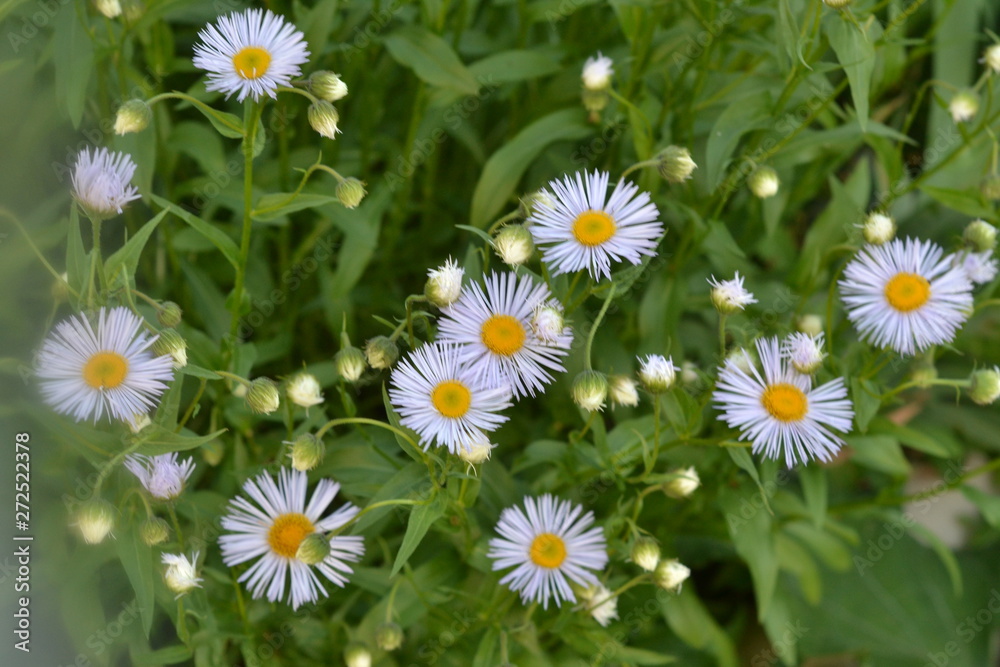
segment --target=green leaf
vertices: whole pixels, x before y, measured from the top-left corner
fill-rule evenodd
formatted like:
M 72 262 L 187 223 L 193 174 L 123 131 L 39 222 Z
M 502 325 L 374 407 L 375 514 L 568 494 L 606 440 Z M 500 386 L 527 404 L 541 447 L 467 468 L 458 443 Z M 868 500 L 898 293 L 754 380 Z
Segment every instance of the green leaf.
M 152 624 L 154 608 L 154 574 L 152 554 L 151 548 L 145 545 L 137 531 L 130 530 L 119 536 L 116 542 L 117 550 L 123 567 L 136 595 L 136 604 L 139 609 L 144 634 L 148 638 Z
M 222 379 L 222 376 L 210 370 L 189 363 L 178 371 L 183 374 L 205 379 L 214 380 Z
M 815 526 L 820 529 L 826 520 L 828 501 L 828 479 L 826 470 L 815 463 L 798 468 L 806 505 L 809 509 Z
M 339 202 L 336 197 L 309 193 L 272 193 L 263 196 L 258 200 L 251 214 L 254 219 L 261 221 L 271 221 L 279 219 L 292 212 Z
M 980 191 L 976 188 L 960 190 L 928 186 L 920 186 L 920 190 L 938 202 L 947 207 L 974 218 L 990 219 L 993 215 L 992 207 L 986 206 L 982 203 Z
M 67 244 L 66 264 L 68 284 L 81 295 L 84 291 L 89 263 L 87 253 L 84 251 L 78 209 L 74 204 L 70 210 Z
M 235 242 L 227 235 L 216 227 L 167 200 L 154 194 L 150 194 L 151 199 L 162 208 L 168 210 L 205 237 L 222 253 L 235 269 L 239 263 L 239 249 Z
M 489 55 L 472 64 L 468 68 L 476 80 L 484 84 L 505 83 L 534 79 L 554 74 L 562 70 L 562 66 L 553 56 L 532 50 L 509 50 Z
M 873 42 L 881 32 L 876 21 L 869 24 L 876 27 L 864 34 L 844 16 L 837 12 L 827 23 L 827 36 L 839 62 L 843 66 L 849 82 L 858 121 L 863 132 L 866 131 L 869 114 L 869 98 L 872 76 L 875 66 L 875 50 Z
M 90 77 L 94 69 L 94 48 L 86 29 L 81 23 L 81 15 L 84 19 L 88 16 L 86 11 L 78 13 L 72 5 L 55 13 L 54 33 L 51 42 L 54 46 L 53 58 L 55 69 L 55 90 L 61 104 L 65 106 L 74 128 L 79 128 L 82 119 Z
M 720 184 L 731 155 L 738 145 L 741 137 L 747 132 L 767 126 L 771 118 L 770 105 L 770 95 L 766 92 L 759 92 L 743 99 L 733 100 L 718 117 L 709 135 L 706 151 L 706 178 L 710 191 L 714 191 Z
M 168 211 L 163 210 L 148 222 L 117 251 L 108 258 L 105 264 L 105 273 L 109 284 L 113 284 L 116 279 L 120 277 L 120 273 L 123 268 L 130 278 L 134 276 L 140 256 L 149 238 L 158 225 L 165 217 Z
M 844 439 L 855 451 L 852 458 L 855 463 L 897 477 L 904 477 L 910 474 L 910 467 L 903 454 L 900 444 L 894 437 L 885 435 L 876 436 L 848 436 Z
M 437 493 L 430 500 L 428 504 L 415 506 L 411 513 L 407 528 L 389 576 L 394 577 L 405 564 L 423 539 L 432 524 L 444 515 L 447 504 L 447 498 L 445 494 Z
M 914 428 L 897 424 L 880 416 L 872 422 L 870 432 L 874 435 L 882 434 L 892 436 L 904 445 L 933 456 L 941 458 L 949 458 L 958 454 L 960 452 L 953 452 L 930 436 Z
M 775 549 L 780 568 L 785 571 L 789 572 L 795 576 L 806 599 L 813 605 L 820 603 L 822 592 L 822 584 L 819 569 L 811 554 L 795 540 L 780 532 L 775 538 Z
M 203 114 L 220 134 L 228 138 L 241 138 L 244 136 L 241 118 L 231 113 L 219 111 L 198 100 L 184 94 L 185 101 L 191 104 Z
M 777 582 L 778 566 L 771 527 L 771 514 L 751 505 L 752 512 L 746 509 L 746 499 L 736 491 L 726 488 L 719 495 L 719 502 L 726 515 L 729 532 L 737 552 L 749 567 L 757 602 L 758 618 L 763 620 L 767 615 Z
M 676 596 L 665 596 L 660 599 L 661 610 L 668 624 L 675 634 L 691 647 L 711 651 L 716 656 L 718 667 L 734 667 L 738 664 L 735 649 L 731 639 L 705 607 L 695 591 L 692 583 L 687 582 Z
M 215 439 L 224 433 L 228 429 L 221 429 L 206 435 L 194 435 L 191 431 L 183 430 L 178 434 L 153 424 L 143 431 L 142 436 L 144 442 L 136 453 L 152 456 L 188 450 L 198 447 Z
M 953 591 L 956 597 L 961 597 L 963 588 L 961 569 L 955 556 L 950 547 L 936 534 L 921 523 L 914 523 L 908 527 L 910 532 L 918 535 L 929 544 L 944 566 L 951 582 Z
M 432 488 L 427 473 L 426 466 L 416 462 L 410 462 L 380 486 L 378 492 L 368 500 L 369 505 L 389 500 L 410 498 L 418 499 Z M 351 529 L 352 534 L 359 534 L 374 524 L 380 519 L 394 510 L 394 506 L 384 506 L 375 509 L 362 515 Z M 395 506 L 397 510 L 403 506 Z
M 452 89 L 464 94 L 473 95 L 477 93 L 480 87 L 475 77 L 461 61 L 452 48 L 440 37 L 419 26 L 411 25 L 398 28 L 384 38 L 384 43 L 391 56 L 401 65 L 413 70 L 420 79 L 432 85 Z
M 472 667 L 495 667 L 498 661 L 499 630 L 495 627 L 491 626 L 486 631 L 481 639 L 472 661 Z
M 763 485 L 748 448 L 742 447 L 727 447 L 726 450 L 736 465 L 748 473 L 751 477 L 757 486 L 767 511 L 771 512 L 767 493 Z
M 994 528 L 1000 530 L 1000 496 L 989 494 L 975 487 L 968 485 L 964 485 L 960 488 L 965 497 L 977 506 L 986 522 Z
M 139 667 L 154 667 L 160 665 L 168 665 L 182 663 L 192 658 L 192 650 L 187 646 L 180 644 L 145 653 L 133 654 L 134 663 Z
M 881 406 L 880 393 L 875 385 L 870 381 L 857 378 L 851 378 L 851 396 L 855 413 L 855 423 L 861 433 L 866 433 L 870 422 L 874 418 Z
M 549 144 L 557 141 L 579 139 L 590 134 L 592 130 L 586 126 L 584 112 L 574 108 L 554 112 L 536 121 L 521 131 L 490 157 L 483 169 L 473 194 L 470 218 L 472 225 L 482 228 L 487 226 L 508 201 L 515 190 L 525 170 Z

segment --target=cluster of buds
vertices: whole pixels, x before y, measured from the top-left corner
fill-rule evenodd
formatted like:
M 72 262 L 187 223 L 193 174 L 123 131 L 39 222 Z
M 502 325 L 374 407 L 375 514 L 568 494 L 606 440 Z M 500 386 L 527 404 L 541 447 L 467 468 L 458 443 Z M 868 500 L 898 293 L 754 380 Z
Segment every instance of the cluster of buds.
M 318 98 L 310 106 L 307 113 L 308 120 L 312 128 L 323 137 L 334 139 L 340 131 L 338 127 L 339 119 L 339 113 L 332 103 L 341 99 L 347 95 L 348 90 L 346 85 L 337 74 L 327 71 L 317 71 L 310 76 L 306 84 L 312 93 Z

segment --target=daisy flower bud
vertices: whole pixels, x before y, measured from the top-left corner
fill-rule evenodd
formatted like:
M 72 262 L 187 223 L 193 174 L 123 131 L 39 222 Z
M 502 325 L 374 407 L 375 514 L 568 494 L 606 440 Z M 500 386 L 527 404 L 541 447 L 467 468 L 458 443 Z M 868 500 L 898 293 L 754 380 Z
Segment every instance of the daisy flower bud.
M 157 311 L 157 319 L 162 326 L 169 328 L 175 328 L 182 322 L 182 310 L 178 304 L 170 301 L 167 301 L 160 304 L 160 307 Z
M 350 345 L 344 347 L 335 355 L 334 360 L 337 371 L 340 376 L 349 382 L 356 382 L 362 375 L 367 368 L 367 364 L 364 353 L 358 348 Z
M 398 358 L 399 354 L 398 347 L 394 341 L 385 336 L 377 336 L 368 340 L 366 344 L 365 353 L 368 364 L 373 368 L 378 370 L 390 368 Z
M 476 438 L 458 449 L 458 455 L 462 460 L 471 465 L 479 465 L 490 459 L 492 450 L 495 446 L 484 436 Z
M 639 379 L 647 391 L 653 394 L 659 394 L 665 392 L 671 388 L 675 381 L 677 368 L 672 362 L 672 358 L 659 355 L 648 355 L 646 359 L 637 358 L 641 365 L 638 374 Z
M 431 304 L 439 308 L 444 308 L 454 303 L 461 296 L 462 281 L 464 274 L 464 269 L 458 266 L 458 262 L 450 258 L 442 266 L 428 271 L 428 279 L 425 285 L 424 292 L 426 297 Z
M 136 169 L 136 165 L 129 155 L 101 148 L 91 152 L 89 148 L 79 152 L 72 176 L 72 184 L 74 197 L 87 214 L 95 218 L 106 219 L 122 213 L 126 204 L 140 198 L 137 188 L 130 183 Z
M 984 49 L 983 56 L 980 62 L 984 63 L 993 73 L 1000 73 L 1000 44 L 994 44 Z
M 607 588 L 601 584 L 594 584 L 580 591 L 580 600 L 591 615 L 602 627 L 606 627 L 611 621 L 618 618 L 618 598 Z
M 636 383 L 630 377 L 622 375 L 615 375 L 608 378 L 609 395 L 613 406 L 621 405 L 631 407 L 638 405 L 639 399 Z
M 593 370 L 586 370 L 577 375 L 574 381 L 572 391 L 573 399 L 579 407 L 589 412 L 599 411 L 603 409 L 609 390 L 608 380 L 604 374 Z
M 356 208 L 361 202 L 367 193 L 364 187 L 364 183 L 358 179 L 353 177 L 348 177 L 337 185 L 335 194 L 338 199 L 345 208 L 352 209 Z
M 403 645 L 404 635 L 402 628 L 397 624 L 393 622 L 386 622 L 377 627 L 375 633 L 375 639 L 377 647 L 384 651 L 395 651 Z
M 280 395 L 276 383 L 268 377 L 261 377 L 253 380 L 249 387 L 245 396 L 245 401 L 250 410 L 258 414 L 268 414 L 277 410 L 280 405 Z
M 534 244 L 532 235 L 524 226 L 515 224 L 502 227 L 491 242 L 494 249 L 497 254 L 505 264 L 516 267 L 528 261 L 534 252 Z
M 633 544 L 630 554 L 631 561 L 647 572 L 652 572 L 656 569 L 661 557 L 660 549 L 656 542 L 652 539 L 647 537 L 639 537 Z
M 168 566 L 164 574 L 164 579 L 167 586 L 178 598 L 197 587 L 201 586 L 202 579 L 197 577 L 195 564 L 199 554 L 196 550 L 189 559 L 182 554 L 171 554 L 163 553 L 162 558 L 162 563 Z
M 540 206 L 550 209 L 555 209 L 555 201 L 549 193 L 544 190 L 540 190 L 533 193 L 526 195 L 519 200 L 519 213 L 522 218 L 526 218 L 538 212 Z
M 295 404 L 301 407 L 308 408 L 323 402 L 323 396 L 319 382 L 314 375 L 306 372 L 299 372 L 292 376 L 287 382 L 286 389 L 286 393 L 289 399 Z
M 309 78 L 309 88 L 316 96 L 327 102 L 335 102 L 347 96 L 348 92 L 348 87 L 341 79 L 338 74 L 328 71 L 323 70 L 312 73 Z
M 978 95 L 970 91 L 961 91 L 952 98 L 949 104 L 949 111 L 955 123 L 966 122 L 972 119 L 978 111 L 979 107 Z
M 534 310 L 531 321 L 531 327 L 534 334 L 543 341 L 550 342 L 558 340 L 564 334 L 565 321 L 561 305 L 554 301 L 539 306 Z
M 591 57 L 586 60 L 581 76 L 584 88 L 593 91 L 602 91 L 610 87 L 612 77 L 614 72 L 612 59 L 604 56 L 599 51 L 596 56 Z
M 114 129 L 117 135 L 122 135 L 130 133 L 139 132 L 147 128 L 152 118 L 152 111 L 148 104 L 143 100 L 139 99 L 132 99 L 122 105 L 117 111 Z
M 694 466 L 670 471 L 675 477 L 664 484 L 664 493 L 668 496 L 677 499 L 682 499 L 691 495 L 700 485 L 700 479 Z
M 304 433 L 296 438 L 294 441 L 284 441 L 284 444 L 292 445 L 289 455 L 292 461 L 292 466 L 297 470 L 305 472 L 314 468 L 323 460 L 325 449 L 323 442 L 312 434 Z
M 985 198 L 992 201 L 996 201 L 1000 200 L 1000 175 L 992 174 L 984 178 L 980 185 L 980 191 Z
M 701 378 L 698 372 L 698 367 L 693 362 L 687 361 L 683 361 L 681 368 L 681 381 L 685 386 L 694 387 L 700 384 Z
M 748 179 L 748 185 L 753 195 L 761 199 L 768 198 L 778 193 L 780 182 L 777 172 L 772 167 L 766 166 L 761 166 L 751 173 Z
M 164 519 L 153 516 L 146 520 L 140 527 L 140 535 L 144 543 L 148 546 L 154 546 L 167 540 L 170 534 L 170 526 Z
M 334 106 L 324 100 L 319 100 L 312 103 L 308 109 L 307 115 L 309 123 L 314 130 L 322 136 L 331 139 L 335 139 L 338 132 L 339 114 Z
M 137 454 L 127 456 L 123 465 L 136 477 L 151 496 L 159 500 L 172 500 L 180 496 L 186 482 L 194 470 L 195 465 L 192 458 L 180 460 L 176 452 L 152 456 Z
M 344 659 L 347 667 L 371 667 L 372 661 L 372 657 L 370 651 L 362 644 L 356 643 L 347 647 L 344 653 Z
M 662 178 L 671 183 L 681 183 L 690 178 L 697 167 L 687 148 L 671 145 L 664 149 L 656 156 L 657 168 Z
M 135 415 L 130 419 L 124 420 L 131 433 L 137 434 L 150 425 L 151 425 L 152 421 L 149 415 L 144 413 L 140 415 Z
M 812 336 L 816 336 L 823 332 L 823 321 L 821 317 L 815 314 L 806 314 L 796 318 L 795 326 L 798 331 Z
M 674 592 L 679 592 L 684 581 L 688 579 L 690 575 L 690 569 L 682 564 L 676 559 L 661 561 L 654 572 L 654 578 L 657 584 L 663 589 Z
M 802 374 L 808 375 L 814 373 L 821 365 L 826 355 L 822 352 L 824 337 L 823 333 L 813 336 L 802 333 L 796 333 L 791 335 L 783 342 L 782 351 L 789 359 L 794 369 Z
M 169 355 L 173 361 L 173 368 L 178 369 L 185 367 L 187 364 L 187 347 L 185 339 L 173 328 L 166 328 L 160 332 L 152 347 L 154 354 L 158 356 Z
M 122 8 L 119 0 L 95 0 L 95 5 L 98 11 L 106 17 L 110 19 L 118 17 L 122 14 Z
M 303 539 L 296 552 L 295 558 L 303 563 L 307 565 L 315 565 L 325 560 L 331 551 L 329 540 L 322 532 L 314 532 Z
M 718 281 L 712 276 L 708 281 L 712 288 L 710 296 L 713 304 L 720 313 L 728 315 L 744 310 L 746 305 L 752 304 L 757 302 L 753 294 L 744 288 L 743 279 L 737 271 L 734 278 L 730 280 Z
M 115 508 L 105 500 L 99 498 L 95 498 L 85 502 L 76 515 L 76 524 L 85 542 L 89 544 L 97 544 L 103 541 L 113 528 L 115 519 Z
M 988 405 L 993 403 L 1000 395 L 1000 367 L 995 366 L 991 369 L 985 369 L 974 372 L 970 377 L 971 385 L 968 390 L 970 398 L 976 403 L 980 405 Z
M 979 252 L 991 251 L 995 249 L 997 240 L 997 232 L 996 227 L 980 219 L 973 221 L 966 226 L 963 233 L 963 238 L 966 244 L 970 246 Z
M 868 214 L 862 227 L 862 234 L 866 242 L 870 244 L 880 245 L 889 241 L 895 237 L 896 227 L 894 219 L 887 215 L 877 212 L 872 212 Z

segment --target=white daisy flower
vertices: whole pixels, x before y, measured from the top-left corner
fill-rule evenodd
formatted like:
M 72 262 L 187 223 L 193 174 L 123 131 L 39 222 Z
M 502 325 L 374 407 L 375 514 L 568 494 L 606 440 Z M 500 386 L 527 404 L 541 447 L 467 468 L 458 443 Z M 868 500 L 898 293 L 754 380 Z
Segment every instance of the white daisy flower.
M 731 314 L 745 309 L 746 305 L 758 303 L 753 294 L 746 289 L 743 284 L 744 279 L 737 270 L 733 279 L 720 281 L 716 280 L 713 274 L 708 281 L 712 289 L 710 295 L 712 302 L 719 312 L 726 314 Z
M 222 527 L 231 532 L 219 538 L 224 564 L 232 567 L 256 558 L 256 562 L 239 577 L 255 599 L 265 596 L 271 603 L 283 599 L 290 577 L 290 589 L 287 600 L 295 610 L 303 604 L 316 601 L 327 593 L 314 568 L 297 558 L 300 546 L 310 535 L 332 531 L 343 527 L 358 514 L 360 508 L 348 503 L 326 517 L 321 517 L 341 488 L 338 483 L 326 479 L 319 481 L 307 505 L 307 476 L 304 472 L 281 468 L 277 483 L 267 471 L 246 481 L 242 488 L 254 503 L 240 496 L 231 501 L 229 512 L 222 519 Z M 352 571 L 348 563 L 359 561 L 365 551 L 362 536 L 338 536 L 329 537 L 329 554 L 314 565 L 316 570 L 335 585 L 343 587 Z
M 552 598 L 558 606 L 565 600 L 577 602 L 567 579 L 581 586 L 592 586 L 598 584 L 598 580 L 590 570 L 602 570 L 608 561 L 606 540 L 600 527 L 590 527 L 594 521 L 593 512 L 582 513 L 583 507 L 547 494 L 538 498 L 528 497 L 524 499 L 525 511 L 515 505 L 502 510 L 496 530 L 500 537 L 490 539 L 488 557 L 494 560 L 493 570 L 516 568 L 501 578 L 500 583 L 519 593 L 523 602 L 541 602 L 544 609 Z
M 826 355 L 822 351 L 824 340 L 824 333 L 813 336 L 805 333 L 797 332 L 787 337 L 782 343 L 782 353 L 787 356 L 795 370 L 801 373 L 810 374 L 817 370 L 821 365 Z
M 595 280 L 610 276 L 611 261 L 639 264 L 643 256 L 653 256 L 664 229 L 658 218 L 660 214 L 648 195 L 631 182 L 619 181 L 608 198 L 607 192 L 609 173 L 596 171 L 591 173 L 581 172 L 549 182 L 555 200 L 552 206 L 543 199 L 538 199 L 527 222 L 537 245 L 543 246 L 542 257 L 555 275 L 587 269 Z
M 424 345 L 406 356 L 392 371 L 389 394 L 391 403 L 400 416 L 400 422 L 419 434 L 421 444 L 426 448 L 432 443 L 447 447 L 451 453 L 458 453 L 507 421 L 508 417 L 498 413 L 511 406 L 508 385 L 496 385 L 486 382 L 484 377 L 461 359 L 461 349 L 455 346 L 432 343 Z
M 613 620 L 618 618 L 618 597 L 602 584 L 597 584 L 586 588 L 580 595 L 585 608 L 602 627 L 606 627 Z
M 286 393 L 289 399 L 298 406 L 303 407 L 307 409 L 318 404 L 322 403 L 324 399 L 318 379 L 312 374 L 303 371 L 295 374 L 287 381 L 286 388 Z
M 124 465 L 131 473 L 137 477 L 144 488 L 155 498 L 162 500 L 171 500 L 180 495 L 185 483 L 194 470 L 195 464 L 191 457 L 179 462 L 177 452 L 152 457 L 138 454 L 127 456 Z
M 865 246 L 846 267 L 839 285 L 848 316 L 863 339 L 881 347 L 890 347 L 901 354 L 910 355 L 934 345 L 950 342 L 972 311 L 971 283 L 964 269 L 953 267 L 941 248 L 934 243 L 907 238 L 894 240 L 880 246 Z
M 197 587 L 201 586 L 202 579 L 196 576 L 196 563 L 200 552 L 195 551 L 189 560 L 185 555 L 164 553 L 161 560 L 167 567 L 164 573 L 164 579 L 169 589 L 177 594 L 176 599 Z
M 537 306 L 534 311 L 530 322 L 532 331 L 542 340 L 550 342 L 558 340 L 563 334 L 566 328 L 565 319 L 562 306 L 555 299 L 544 304 Z
M 996 277 L 998 270 L 998 265 L 991 249 L 983 252 L 964 252 L 951 255 L 951 267 L 961 267 L 973 284 L 982 284 L 990 282 Z
M 638 373 L 639 378 L 645 388 L 651 393 L 657 394 L 665 392 L 675 383 L 676 373 L 679 369 L 672 363 L 672 357 L 665 357 L 661 355 L 651 354 L 644 359 L 636 357 L 640 364 L 640 369 Z
M 130 183 L 136 169 L 136 165 L 128 154 L 111 151 L 105 148 L 95 149 L 92 154 L 89 147 L 78 153 L 71 179 L 74 197 L 85 211 L 96 218 L 105 219 L 122 213 L 125 205 L 132 201 L 140 198 L 136 187 Z
M 530 275 L 502 274 L 492 273 L 485 281 L 485 290 L 476 283 L 463 288 L 459 301 L 443 309 L 443 316 L 439 321 L 439 340 L 460 345 L 460 361 L 469 365 L 476 379 L 488 386 L 509 385 L 515 399 L 541 391 L 553 379 L 550 371 L 565 372 L 559 360 L 566 355 L 572 341 L 572 332 L 567 326 L 558 335 L 543 337 L 536 333 L 532 323 L 536 308 L 551 301 L 550 292 L 544 284 L 536 284 Z
M 173 378 L 172 358 L 168 355 L 154 357 L 150 349 L 157 338 L 143 331 L 143 321 L 123 306 L 111 309 L 101 308 L 98 313 L 96 329 L 85 315 L 71 317 L 59 323 L 43 344 L 37 358 L 36 374 L 41 380 L 41 390 L 45 401 L 59 413 L 71 415 L 78 421 L 91 419 L 95 422 L 105 414 L 122 421 L 131 422 L 134 416 L 148 412 L 156 407 L 160 396 Z
M 810 459 L 830 460 L 844 443 L 830 428 L 849 433 L 852 423 L 853 411 L 842 377 L 813 389 L 811 376 L 799 373 L 792 368 L 787 358 L 782 357 L 777 337 L 757 340 L 756 345 L 763 369 L 763 376 L 752 366 L 750 375 L 729 359 L 720 371 L 713 398 L 716 408 L 723 413 L 717 418 L 740 431 L 740 438 L 751 440 L 754 454 L 762 452 L 766 458 L 779 459 L 783 451 L 786 464 L 789 468 L 797 462 L 807 463 Z
M 581 77 L 584 87 L 590 90 L 603 90 L 610 86 L 612 76 L 614 72 L 612 59 L 598 52 L 596 56 L 589 57 L 585 62 L 581 75 Z
M 300 65 L 308 61 L 309 52 L 302 32 L 269 10 L 249 9 L 242 12 L 235 12 L 218 18 L 217 25 L 210 24 L 198 33 L 202 42 L 195 45 L 193 62 L 195 66 L 208 72 L 207 90 L 224 92 L 227 98 L 235 93 L 241 103 L 248 95 L 258 102 L 265 95 L 275 99 L 278 87 L 289 86 L 292 78 L 301 75 Z
M 440 308 L 448 306 L 455 302 L 461 294 L 464 269 L 459 266 L 457 261 L 450 258 L 442 266 L 428 271 L 428 279 L 425 285 L 425 295 L 432 304 Z

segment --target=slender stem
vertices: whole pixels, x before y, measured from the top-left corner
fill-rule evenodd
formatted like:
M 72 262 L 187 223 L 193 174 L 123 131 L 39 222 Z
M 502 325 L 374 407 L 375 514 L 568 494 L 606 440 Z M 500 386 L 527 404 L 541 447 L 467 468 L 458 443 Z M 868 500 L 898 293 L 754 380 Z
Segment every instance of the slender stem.
M 247 387 L 250 387 L 252 383 L 247 379 L 235 374 L 228 372 L 219 370 L 215 370 L 214 373 L 223 377 L 230 380 L 235 381 Z
M 719 313 L 719 334 L 720 354 L 720 358 L 724 359 L 726 355 L 726 321 L 727 317 L 725 313 Z
M 19 220 L 10 212 L 4 208 L 0 208 L 0 215 L 8 219 L 19 229 L 26 241 L 45 268 L 49 271 L 56 280 L 66 283 L 66 287 L 76 298 L 80 297 L 79 293 L 70 286 L 46 259 L 39 249 L 35 244 Z
M 487 233 L 492 236 L 495 231 L 509 222 L 520 217 L 520 210 L 516 210 L 505 215 L 497 220 L 488 228 Z
M 645 160 L 632 165 L 623 172 L 620 177 L 619 182 L 622 182 L 631 173 L 646 167 L 657 166 L 657 160 Z
M 648 475 L 652 470 L 658 458 L 660 450 L 660 417 L 661 407 L 660 394 L 653 394 L 654 435 L 654 443 L 653 454 L 646 463 L 644 477 Z
M 254 144 L 256 140 L 257 126 L 262 107 L 259 103 L 250 100 L 245 110 L 245 118 L 243 146 L 244 160 L 244 191 L 241 242 L 234 288 L 232 296 L 230 338 L 234 345 L 237 337 L 244 296 L 246 271 L 250 248 L 252 225 L 253 175 Z M 233 356 L 230 349 L 230 362 Z
M 591 353 L 593 341 L 597 330 L 611 303 L 614 297 L 616 286 L 613 282 L 603 305 L 595 319 L 588 335 L 584 354 L 585 364 L 585 369 L 592 370 Z
M 87 215 L 91 218 L 93 233 L 93 242 L 94 264 L 102 294 L 106 299 L 107 285 L 107 278 L 105 273 L 101 248 L 101 236 L 102 222 L 99 217 Z
M 386 608 L 385 622 L 389 624 L 392 620 L 392 611 L 397 590 L 401 582 L 403 581 L 402 578 L 397 578 L 393 585 L 392 589 L 391 589 Z
M 180 431 L 191 417 L 207 385 L 207 378 L 200 378 L 200 385 L 195 395 L 178 424 L 177 428 L 177 432 Z
M 173 503 L 168 503 L 168 512 L 171 518 L 174 529 L 177 535 L 180 549 L 182 551 L 184 550 L 185 546 L 183 535 L 177 515 L 173 505 Z
M 908 389 L 916 387 L 939 386 L 945 386 L 959 388 L 967 388 L 971 386 L 971 380 L 967 379 L 934 379 L 932 380 L 912 381 L 905 382 L 886 393 L 881 395 L 880 399 L 882 402 Z
M 98 474 L 98 478 L 94 485 L 94 495 L 98 496 L 104 481 L 114 468 L 116 468 L 125 458 L 139 449 L 144 444 L 144 440 L 138 439 L 128 447 L 117 454 L 107 463 L 101 468 Z

